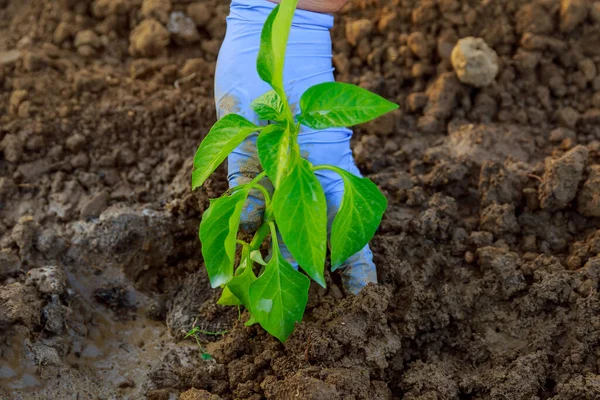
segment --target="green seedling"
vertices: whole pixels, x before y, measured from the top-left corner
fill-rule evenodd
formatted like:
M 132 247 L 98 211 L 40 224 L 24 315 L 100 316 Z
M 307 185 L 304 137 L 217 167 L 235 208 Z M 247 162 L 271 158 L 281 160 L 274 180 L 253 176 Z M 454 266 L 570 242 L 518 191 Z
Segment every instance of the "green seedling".
M 206 350 L 202 345 L 198 336 L 201 334 L 205 335 L 214 336 L 219 336 L 227 334 L 230 331 L 220 331 L 214 332 L 202 330 L 197 326 L 195 326 L 187 332 L 184 338 L 185 339 L 192 337 L 194 338 L 198 346 L 201 353 L 201 358 L 207 361 L 213 358 Z
M 224 305 L 243 305 L 250 313 L 249 325 L 257 323 L 281 341 L 285 341 L 302 318 L 307 302 L 310 282 L 309 277 L 323 287 L 328 235 L 326 202 L 324 192 L 314 172 L 318 170 L 332 170 L 340 175 L 344 183 L 344 197 L 331 227 L 329 244 L 332 270 L 337 269 L 349 257 L 362 249 L 374 235 L 387 205 L 386 199 L 369 179 L 357 177 L 338 167 L 326 165 L 314 166 L 302 158 L 297 140 L 301 124 L 314 129 L 347 127 L 366 122 L 393 110 L 398 106 L 371 92 L 350 84 L 330 82 L 312 86 L 300 97 L 300 114 L 294 115 L 284 90 L 283 71 L 287 40 L 298 0 L 283 0 L 271 13 L 263 26 L 257 64 L 257 70 L 261 79 L 270 84 L 271 90 L 253 101 L 252 107 L 261 120 L 270 121 L 267 126 L 259 126 L 236 114 L 226 115 L 214 124 L 196 152 L 192 177 L 192 189 L 200 187 L 233 150 L 251 135 L 258 135 L 256 142 L 258 155 L 263 171 L 249 183 L 232 189 L 220 198 L 211 200 L 209 207 L 203 215 L 199 232 L 205 264 L 212 288 L 222 287 L 223 291 L 218 303 Z M 260 192 L 265 200 L 264 222 L 249 243 L 237 239 L 243 205 L 251 191 Z M 278 231 L 304 273 L 297 270 L 280 254 Z M 268 263 L 264 261 L 259 249 L 270 234 L 271 252 Z M 275 188 L 271 194 L 260 182 L 267 177 Z M 241 246 L 240 265 L 235 265 L 236 253 Z

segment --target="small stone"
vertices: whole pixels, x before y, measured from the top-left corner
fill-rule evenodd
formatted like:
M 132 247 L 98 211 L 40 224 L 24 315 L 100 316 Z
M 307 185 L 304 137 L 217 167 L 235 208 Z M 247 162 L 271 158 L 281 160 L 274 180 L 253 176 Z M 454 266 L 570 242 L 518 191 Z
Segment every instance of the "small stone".
M 82 135 L 78 133 L 75 133 L 75 134 L 69 137 L 66 142 L 66 145 L 69 150 L 76 153 L 84 147 L 86 143 L 86 138 Z
M 588 149 L 580 145 L 569 151 L 559 158 L 556 159 L 546 158 L 545 172 L 539 190 L 539 197 L 541 208 L 550 211 L 556 211 L 565 208 L 576 197 L 578 187 L 583 178 L 583 174 L 588 161 Z
M 575 128 L 580 117 L 580 114 L 574 109 L 570 107 L 565 107 L 558 110 L 557 115 L 557 120 L 560 126 L 568 128 L 573 129 Z
M 587 58 L 580 61 L 578 67 L 579 65 L 579 70 L 581 71 L 587 82 L 590 82 L 596 77 L 597 71 L 596 65 L 592 59 Z
M 481 38 L 467 37 L 458 41 L 452 52 L 451 61 L 454 69 L 460 81 L 475 87 L 484 87 L 490 85 L 494 80 L 499 70 L 497 54 Z
M 417 126 L 421 132 L 426 133 L 442 133 L 442 124 L 437 118 L 432 115 L 425 115 L 420 117 L 417 123 Z
M 31 286 L 35 286 L 39 292 L 51 295 L 53 294 L 60 295 L 64 293 L 66 289 L 66 274 L 62 269 L 56 266 L 49 266 L 32 269 L 27 274 L 26 285 Z
M 0 281 L 8 277 L 13 276 L 19 272 L 21 268 L 21 262 L 18 256 L 12 252 L 8 249 L 2 249 L 0 252 Z
M 128 0 L 95 0 L 92 9 L 95 16 L 100 18 L 118 14 L 122 15 L 127 13 L 129 9 L 130 5 Z
M 25 286 L 21 283 L 15 282 L 0 286 L 0 326 L 5 327 L 15 324 L 19 324 L 31 327 L 35 325 L 39 322 L 39 318 L 41 307 L 41 301 L 38 297 L 34 288 Z
M 210 67 L 205 60 L 201 58 L 193 58 L 195 59 L 190 59 L 186 61 L 184 65 L 180 71 L 180 77 L 187 77 L 195 73 L 196 78 L 203 77 L 210 72 L 211 65 Z
M 74 42 L 75 47 L 88 46 L 96 49 L 100 47 L 101 43 L 99 38 L 94 31 L 90 30 L 84 30 L 78 32 L 75 37 Z
M 37 136 L 30 137 L 27 141 L 25 145 L 25 148 L 30 151 L 37 151 L 45 147 L 45 141 L 43 136 L 41 136 L 35 135 Z
M 221 398 L 217 395 L 212 394 L 206 390 L 193 388 L 188 390 L 180 395 L 179 400 L 221 400 Z
M 346 24 L 346 39 L 352 46 L 356 46 L 360 40 L 366 37 L 371 34 L 374 28 L 374 25 L 372 21 L 368 19 L 357 20 L 351 21 Z
M 117 156 L 117 162 L 121 165 L 131 165 L 136 162 L 136 155 L 133 151 L 128 148 L 123 148 L 118 151 Z
M 103 355 L 102 351 L 95 345 L 94 344 L 90 344 L 82 351 L 81 356 L 83 358 L 97 358 Z
M 575 131 L 572 130 L 567 128 L 561 127 L 551 130 L 549 140 L 554 143 L 559 143 L 566 139 L 575 139 Z
M 141 7 L 141 12 L 142 16 L 146 19 L 155 19 L 159 21 L 164 24 L 168 23 L 169 18 L 169 14 L 172 8 L 171 0 L 144 0 Z
M 173 38 L 176 43 L 183 46 L 197 42 L 201 39 L 198 30 L 197 32 L 196 24 L 192 19 L 179 10 L 175 12 L 171 13 L 167 27 L 168 31 L 171 33 Z
M 562 0 L 560 7 L 560 30 L 566 33 L 571 31 L 585 20 L 588 13 L 588 0 Z
M 131 32 L 129 40 L 130 40 L 129 51 L 130 55 L 136 57 L 153 57 L 165 54 L 170 40 L 170 35 L 168 30 L 156 20 L 149 19 L 143 21 Z
M 0 149 L 3 151 L 5 160 L 12 164 L 16 163 L 20 160 L 23 153 L 23 143 L 16 134 L 7 134 L 4 138 L 0 143 Z
M 0 65 L 7 65 L 12 64 L 21 59 L 21 51 L 19 50 L 13 49 L 15 50 L 0 51 Z M 0 81 L 1 83 L 1 78 Z
M 9 111 L 11 115 L 18 115 L 18 110 L 21 103 L 27 98 L 28 94 L 29 93 L 25 90 L 15 90 L 11 95 L 9 101 Z
M 38 71 L 44 69 L 48 65 L 49 61 L 47 57 L 37 54 L 30 52 L 26 52 L 23 57 L 23 66 L 25 70 L 29 72 L 33 72 Z
M 499 237 L 507 233 L 515 233 L 519 231 L 519 225 L 515 213 L 515 207 L 511 204 L 492 204 L 481 211 L 480 222 L 480 226 L 482 230 L 489 232 Z
M 47 304 L 46 304 L 42 310 L 42 322 L 45 331 L 48 331 L 56 334 L 60 334 L 64 331 L 66 315 L 67 315 L 67 308 L 61 304 L 60 297 L 55 294 L 51 296 L 51 301 Z
M 219 50 L 222 43 L 222 41 L 217 39 L 212 39 L 214 40 L 206 40 L 202 41 L 201 46 L 202 50 L 203 50 L 208 54 L 215 56 L 218 55 Z
M 416 93 L 412 93 L 408 96 L 407 101 L 409 108 L 412 112 L 416 112 L 422 109 L 427 104 L 428 100 L 428 96 L 423 92 L 414 92 Z
M 50 228 L 46 228 L 39 232 L 35 241 L 35 248 L 40 252 L 48 259 L 53 259 L 59 257 L 62 252 L 66 250 L 67 244 L 65 240 L 57 234 L 54 230 Z
M 70 163 L 72 167 L 77 168 L 87 168 L 89 164 L 89 158 L 86 153 L 83 153 L 83 152 L 76 155 L 72 158 L 71 159 Z
M 106 192 L 102 192 L 95 195 L 85 202 L 81 208 L 80 215 L 82 219 L 93 218 L 98 217 L 108 206 L 108 202 L 111 196 Z
M 423 33 L 419 32 L 414 32 L 409 35 L 407 43 L 409 47 L 413 54 L 414 54 L 420 58 L 425 59 L 430 57 L 431 51 L 428 45 L 425 37 Z
M 197 2 L 189 4 L 186 10 L 187 14 L 194 21 L 198 27 L 204 27 L 208 23 L 211 18 L 211 13 L 208 6 L 204 3 Z
M 19 118 L 26 118 L 30 116 L 31 109 L 31 105 L 32 105 L 30 101 L 23 101 L 19 106 L 17 114 Z
M 588 217 L 600 217 L 600 165 L 594 165 L 590 167 L 589 175 L 578 195 L 578 210 L 581 215 Z
M 387 32 L 387 31 L 392 29 L 397 28 L 399 20 L 398 13 L 391 11 L 393 12 L 387 12 L 383 14 L 380 18 L 377 26 L 379 31 L 383 33 Z
M 115 384 L 118 388 L 131 388 L 135 387 L 135 383 L 132 378 L 123 376 L 119 376 L 116 381 Z
M 89 45 L 83 45 L 77 48 L 77 53 L 84 57 L 88 58 L 95 57 L 97 54 L 96 50 L 91 46 Z

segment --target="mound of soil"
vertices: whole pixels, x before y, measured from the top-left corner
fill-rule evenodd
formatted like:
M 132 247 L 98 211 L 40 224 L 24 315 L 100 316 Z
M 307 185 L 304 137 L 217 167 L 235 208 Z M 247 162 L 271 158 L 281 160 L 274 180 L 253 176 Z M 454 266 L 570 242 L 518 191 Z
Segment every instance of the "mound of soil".
M 289 399 L 600 399 L 600 113 L 600 3 L 596 0 L 351 0 L 338 16 L 333 32 L 334 58 L 338 79 L 363 86 L 401 104 L 396 112 L 355 129 L 354 150 L 358 166 L 385 192 L 390 205 L 372 245 L 380 282 L 355 296 L 344 294 L 338 274 L 327 275 L 328 290 L 313 285 L 305 318 L 284 345 L 257 327 L 244 327 L 245 314 L 215 304 L 220 293 L 210 289 L 202 262 L 196 228 L 210 198 L 218 196 L 227 188 L 224 167 L 194 194 L 189 188 L 193 152 L 216 118 L 211 89 L 216 57 L 225 32 L 226 2 L 182 0 L 0 0 L 0 398 L 13 399 Z M 452 51 L 459 38 L 481 38 L 497 56 L 498 73 L 491 85 L 478 88 L 462 83 L 452 67 Z M 193 326 L 198 328 L 195 339 L 185 335 Z

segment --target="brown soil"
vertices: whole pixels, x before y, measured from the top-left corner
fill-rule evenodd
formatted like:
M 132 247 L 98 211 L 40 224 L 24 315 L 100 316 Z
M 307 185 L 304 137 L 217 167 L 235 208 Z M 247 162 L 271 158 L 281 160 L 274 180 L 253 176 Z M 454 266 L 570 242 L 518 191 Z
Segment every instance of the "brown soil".
M 209 199 L 227 189 L 223 168 L 193 195 L 189 183 L 192 153 L 215 118 L 211 87 L 216 55 L 225 30 L 226 2 L 127 0 L 0 0 L 0 399 L 174 399 L 180 394 L 182 399 L 557 399 L 600 399 L 600 88 L 600 3 L 596 0 L 352 0 L 340 14 L 333 32 L 338 79 L 359 84 L 403 105 L 397 112 L 355 130 L 355 155 L 361 170 L 380 186 L 391 203 L 372 245 L 381 283 L 354 297 L 343 294 L 337 274 L 328 275 L 328 290 L 313 286 L 305 319 L 284 345 L 256 327 L 244 327 L 236 310 L 215 305 L 219 292 L 209 289 L 199 250 L 196 227 Z M 460 83 L 450 65 L 450 54 L 458 37 L 481 37 L 499 55 L 500 71 L 490 87 L 476 89 Z M 169 34 L 166 28 L 171 11 L 184 11 L 198 28 Z M 203 349 L 184 335 L 193 325 L 208 333 L 197 337 Z

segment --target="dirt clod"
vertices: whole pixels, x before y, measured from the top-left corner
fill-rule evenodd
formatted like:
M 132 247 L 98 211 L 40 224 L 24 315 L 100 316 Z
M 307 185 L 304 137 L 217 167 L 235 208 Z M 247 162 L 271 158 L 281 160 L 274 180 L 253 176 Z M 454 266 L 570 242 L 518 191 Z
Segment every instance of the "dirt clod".
M 559 158 L 554 160 L 550 158 L 546 160 L 545 173 L 543 176 L 539 194 L 540 204 L 543 209 L 556 210 L 564 208 L 576 197 L 578 187 L 583 178 L 583 174 L 588 160 L 588 149 L 583 146 L 577 146 Z
M 499 70 L 497 54 L 480 38 L 468 37 L 459 40 L 453 50 L 451 57 L 453 67 L 460 81 L 467 84 L 477 87 L 484 87 L 490 85 L 494 80 Z
M 170 38 L 169 32 L 158 20 L 148 19 L 141 22 L 131 33 L 129 40 L 130 41 L 129 50 L 130 55 L 137 57 L 154 57 L 166 54 L 167 48 Z

